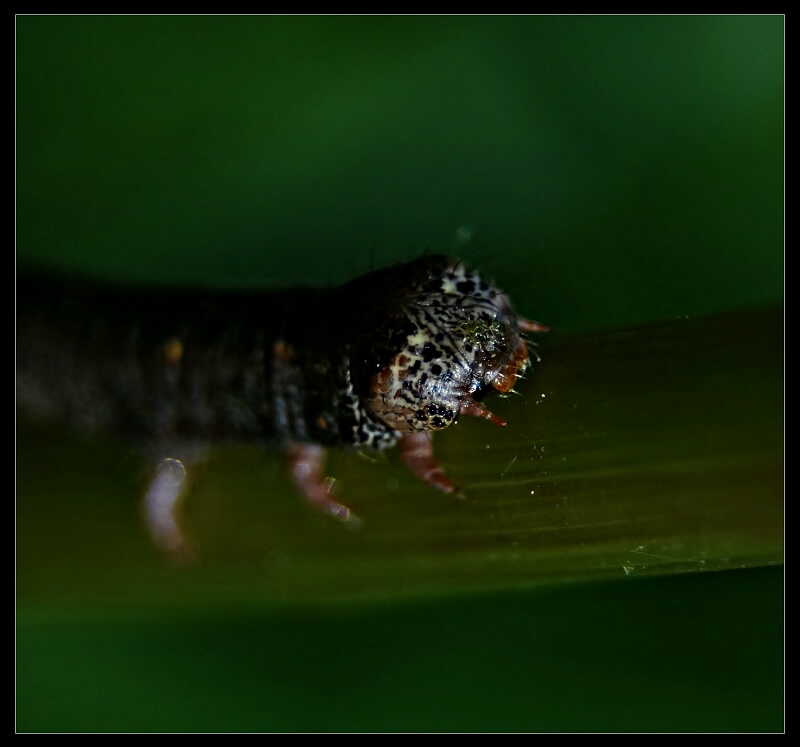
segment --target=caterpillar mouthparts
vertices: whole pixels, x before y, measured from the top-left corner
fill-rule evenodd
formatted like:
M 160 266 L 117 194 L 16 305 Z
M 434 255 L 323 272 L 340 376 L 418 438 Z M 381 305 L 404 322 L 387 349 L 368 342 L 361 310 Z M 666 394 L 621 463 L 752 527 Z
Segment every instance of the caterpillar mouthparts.
M 460 416 L 479 417 L 501 427 L 507 424 L 482 402 L 492 392 L 509 393 L 530 364 L 525 334 L 547 331 L 545 325 L 516 316 L 508 296 L 457 259 L 435 255 L 371 272 L 335 288 L 258 291 L 112 288 L 18 275 L 17 361 L 19 405 L 32 411 L 61 415 L 77 426 L 132 436 L 168 458 L 168 469 L 160 468 L 146 497 L 146 513 L 154 541 L 165 551 L 181 555 L 189 550 L 173 513 L 184 483 L 181 444 L 218 441 L 260 443 L 284 450 L 297 488 L 312 505 L 353 527 L 359 520 L 332 495 L 323 470 L 327 446 L 364 450 L 384 449 L 399 443 L 401 460 L 424 482 L 450 493 L 457 489 L 434 459 L 431 433 L 454 424 Z

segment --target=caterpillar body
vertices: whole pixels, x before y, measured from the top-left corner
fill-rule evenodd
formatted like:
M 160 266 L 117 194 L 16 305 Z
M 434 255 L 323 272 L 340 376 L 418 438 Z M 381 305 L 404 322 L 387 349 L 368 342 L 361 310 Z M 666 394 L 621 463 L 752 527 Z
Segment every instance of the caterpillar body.
M 542 324 L 517 317 L 507 296 L 457 259 L 435 255 L 374 271 L 334 288 L 269 291 L 110 287 L 19 272 L 17 279 L 17 403 L 22 410 L 64 418 L 78 427 L 130 437 L 164 455 L 183 454 L 192 443 L 246 442 L 285 450 L 296 485 L 310 502 L 332 516 L 352 524 L 358 519 L 330 493 L 324 477 L 324 450 L 329 447 L 374 450 L 399 445 L 402 459 L 419 478 L 448 493 L 457 489 L 434 459 L 430 433 L 451 426 L 461 416 L 477 416 L 505 426 L 482 402 L 491 391 L 509 392 L 530 361 L 524 334 L 547 330 Z M 183 463 L 174 457 L 161 463 L 145 500 L 151 532 L 159 545 L 171 552 L 184 552 L 187 545 L 173 514 L 185 473 Z

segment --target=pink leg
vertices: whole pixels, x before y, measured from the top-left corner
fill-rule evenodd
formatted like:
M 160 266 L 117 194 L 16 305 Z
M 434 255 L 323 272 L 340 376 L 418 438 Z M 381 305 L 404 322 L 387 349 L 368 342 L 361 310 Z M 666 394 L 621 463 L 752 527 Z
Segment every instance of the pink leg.
M 482 418 L 487 420 L 497 426 L 503 427 L 507 426 L 507 422 L 493 413 L 480 403 L 473 400 L 467 400 L 462 403 L 459 413 L 463 415 Z
M 412 473 L 425 482 L 446 492 L 451 493 L 457 491 L 457 486 L 445 475 L 444 471 L 434 459 L 432 441 L 429 433 L 411 433 L 403 435 L 399 445 L 401 458 L 406 464 Z
M 361 520 L 350 511 L 350 509 L 334 500 L 326 483 L 323 471 L 324 461 L 324 448 L 314 444 L 294 444 L 289 448 L 288 455 L 289 463 L 293 477 L 297 486 L 309 503 L 316 508 L 349 525 L 355 527 L 361 524 Z
M 192 560 L 193 556 L 176 518 L 176 508 L 181 497 L 185 474 L 184 464 L 178 459 L 168 458 L 161 462 L 145 496 L 144 507 L 148 528 L 155 543 L 168 557 L 180 562 Z
M 546 332 L 550 329 L 545 325 L 535 321 L 522 318 L 517 319 L 518 326 L 521 331 L 526 333 L 533 332 Z

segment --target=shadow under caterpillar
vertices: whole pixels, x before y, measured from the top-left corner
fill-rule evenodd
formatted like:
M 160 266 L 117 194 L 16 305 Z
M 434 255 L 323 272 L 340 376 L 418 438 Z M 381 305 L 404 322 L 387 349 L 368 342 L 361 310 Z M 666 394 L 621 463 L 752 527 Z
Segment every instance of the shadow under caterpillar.
M 17 403 L 24 412 L 64 418 L 76 427 L 133 438 L 162 460 L 144 500 L 150 533 L 162 550 L 184 556 L 189 548 L 173 513 L 184 481 L 184 464 L 197 446 L 218 442 L 244 442 L 279 448 L 286 453 L 294 481 L 311 505 L 352 526 L 359 520 L 331 494 L 324 475 L 324 454 L 328 446 L 377 451 L 399 444 L 401 458 L 415 475 L 442 491 L 453 492 L 457 488 L 434 459 L 431 432 L 448 427 L 461 416 L 483 417 L 496 425 L 506 425 L 482 403 L 490 392 L 510 393 L 520 375 L 530 364 L 524 333 L 545 331 L 547 327 L 516 315 L 507 296 L 457 259 L 428 255 L 420 259 L 374 271 L 332 289 L 299 289 L 271 291 L 116 287 L 22 272 L 17 276 Z

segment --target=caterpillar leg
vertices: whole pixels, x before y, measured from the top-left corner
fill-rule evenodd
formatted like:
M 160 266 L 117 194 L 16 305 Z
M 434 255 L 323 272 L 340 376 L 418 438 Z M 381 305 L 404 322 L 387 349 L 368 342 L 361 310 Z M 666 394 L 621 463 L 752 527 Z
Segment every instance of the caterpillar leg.
M 442 468 L 436 461 L 433 455 L 433 447 L 431 434 L 427 432 L 405 434 L 399 442 L 400 456 L 412 473 L 425 482 L 439 489 L 449 493 L 455 492 L 458 488 L 447 476 Z
M 288 456 L 291 473 L 298 488 L 312 506 L 337 519 L 352 528 L 357 528 L 362 522 L 348 507 L 336 501 L 330 493 L 330 485 L 326 482 L 323 469 L 325 452 L 323 447 L 315 444 L 293 444 L 288 451 Z
M 541 323 L 523 318 L 519 317 L 517 321 L 520 330 L 525 333 L 536 332 L 545 332 L 549 331 L 549 327 Z
M 174 559 L 184 561 L 189 560 L 193 557 L 185 537 L 178 523 L 176 515 L 176 507 L 181 496 L 186 474 L 185 466 L 179 459 L 167 458 L 160 463 L 144 498 L 144 509 L 147 526 L 153 541 L 165 554 Z

